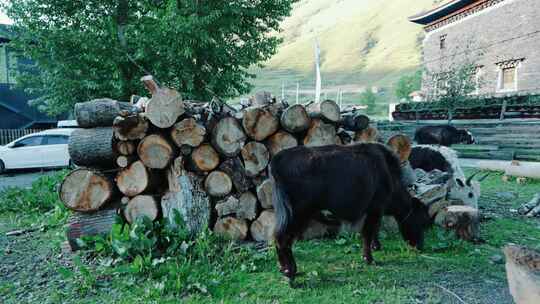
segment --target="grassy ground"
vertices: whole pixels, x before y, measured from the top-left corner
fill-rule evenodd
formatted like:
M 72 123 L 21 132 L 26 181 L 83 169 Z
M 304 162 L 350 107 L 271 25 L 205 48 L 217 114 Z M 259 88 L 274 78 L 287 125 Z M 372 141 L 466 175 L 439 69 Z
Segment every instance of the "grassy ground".
M 167 265 L 174 262 L 162 261 L 155 267 L 170 273 L 165 276 L 157 271 L 130 273 L 109 266 L 112 262 L 105 258 L 80 261 L 80 257 L 71 255 L 62 250 L 64 213 L 56 207 L 42 215 L 38 212 L 22 213 L 0 207 L 0 303 L 252 303 L 459 303 L 453 292 L 467 303 L 512 303 L 507 286 L 501 248 L 509 242 L 540 248 L 540 220 L 518 217 L 510 211 L 530 199 L 540 188 L 540 181 L 529 181 L 524 185 L 519 185 L 513 180 L 502 183 L 500 174 L 493 174 L 483 185 L 483 194 L 480 204 L 484 218 L 482 225 L 482 236 L 487 242 L 477 245 L 461 242 L 437 229 L 430 230 L 423 253 L 410 250 L 396 234 L 382 232 L 383 251 L 375 253 L 376 266 L 366 266 L 361 259 L 359 242 L 355 236 L 345 235 L 336 239 L 299 242 L 294 249 L 302 275 L 297 280 L 295 288 L 291 288 L 278 272 L 273 250 L 259 251 L 251 247 L 236 247 L 222 254 L 229 256 L 215 259 L 218 263 L 200 263 L 191 260 L 187 265 Z M 17 237 L 6 237 L 5 232 L 31 226 L 42 228 Z M 164 279 L 177 278 L 178 293 L 168 288 L 171 282 Z M 2 206 L 14 203 L 3 196 Z

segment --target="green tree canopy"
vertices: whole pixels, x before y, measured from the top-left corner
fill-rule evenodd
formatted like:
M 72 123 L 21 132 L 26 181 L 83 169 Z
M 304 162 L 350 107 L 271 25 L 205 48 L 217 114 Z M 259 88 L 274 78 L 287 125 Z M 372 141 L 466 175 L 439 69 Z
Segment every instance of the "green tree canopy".
M 275 53 L 280 40 L 275 34 L 279 29 L 279 24 L 291 11 L 294 0 L 268 0 L 262 1 L 240 0 L 218 1 L 210 0 L 98 0 L 74 1 L 70 0 L 9 0 L 3 7 L 14 22 L 17 35 L 12 44 L 23 56 L 32 59 L 37 66 L 24 69 L 18 80 L 20 85 L 36 96 L 41 96 L 35 101 L 44 106 L 49 113 L 56 114 L 69 111 L 74 103 L 98 97 L 108 97 L 125 100 L 132 94 L 146 94 L 138 79 L 146 73 L 150 73 L 163 85 L 175 88 L 191 99 L 207 100 L 214 95 L 226 98 L 249 92 L 250 86 L 247 79 L 255 76 L 246 71 L 249 67 L 268 59 Z
M 368 89 L 362 93 L 360 99 L 361 97 L 361 102 L 362 104 L 367 106 L 366 114 L 371 115 L 375 115 L 379 114 L 379 108 L 377 105 L 377 100 L 378 98 L 376 94 L 371 91 L 373 90 Z
M 409 96 L 412 92 L 417 91 L 421 89 L 422 77 L 422 72 L 423 71 L 419 70 L 414 73 L 402 76 L 396 84 L 395 95 L 399 100 L 405 99 L 406 100 L 410 100 Z

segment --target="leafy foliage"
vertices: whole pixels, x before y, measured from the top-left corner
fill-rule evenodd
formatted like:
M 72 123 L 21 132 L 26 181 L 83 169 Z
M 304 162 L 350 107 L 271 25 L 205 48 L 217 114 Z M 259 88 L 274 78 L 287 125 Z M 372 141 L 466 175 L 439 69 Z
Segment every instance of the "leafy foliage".
M 74 103 L 104 96 L 125 100 L 131 95 L 145 93 L 138 79 L 149 72 L 164 85 L 178 89 L 189 99 L 206 100 L 215 95 L 226 98 L 248 92 L 250 86 L 245 79 L 253 77 L 247 70 L 250 66 L 269 59 L 276 51 L 280 39 L 271 33 L 279 32 L 279 22 L 290 13 L 294 0 L 249 1 L 243 0 L 222 1 L 196 0 L 185 1 L 171 0 L 110 0 L 68 1 L 46 0 L 12 0 L 3 5 L 15 25 L 16 35 L 13 45 L 24 56 L 33 60 L 38 66 L 26 66 L 18 79 L 19 84 L 35 96 L 40 96 L 34 102 L 52 114 L 63 113 L 71 109 Z
M 402 76 L 396 84 L 395 95 L 400 100 L 405 100 L 409 101 L 410 99 L 409 95 L 413 92 L 417 91 L 421 89 L 422 77 L 422 72 L 423 71 L 419 70 L 411 74 Z
M 378 96 L 370 90 L 368 89 L 362 93 L 360 99 L 362 104 L 367 106 L 368 107 L 366 111 L 367 115 L 375 115 L 380 114 L 381 110 L 377 103 L 378 99 Z

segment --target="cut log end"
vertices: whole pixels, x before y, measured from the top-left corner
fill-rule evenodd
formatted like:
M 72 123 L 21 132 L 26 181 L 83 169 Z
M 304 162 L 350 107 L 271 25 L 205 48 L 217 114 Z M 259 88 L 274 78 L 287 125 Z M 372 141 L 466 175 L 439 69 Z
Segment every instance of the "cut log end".
M 227 157 L 234 157 L 239 154 L 246 141 L 246 136 L 242 128 L 236 119 L 232 117 L 227 117 L 220 120 L 213 129 L 212 134 L 212 144 L 217 151 L 221 154 Z
M 246 172 L 248 176 L 252 177 L 257 175 L 265 169 L 269 163 L 270 155 L 266 146 L 260 143 L 256 142 L 250 142 L 243 147 L 241 151 L 242 159 L 243 157 Z
M 435 224 L 448 230 L 454 230 L 457 236 L 462 239 L 469 241 L 475 241 L 479 239 L 479 215 L 477 209 L 467 206 L 450 206 L 442 209 L 435 217 Z
M 141 161 L 136 161 L 124 169 L 119 172 L 116 179 L 117 185 L 120 191 L 126 196 L 133 197 L 145 191 L 148 187 L 150 183 L 150 178 L 148 170 Z
M 66 207 L 75 211 L 84 212 L 89 212 L 97 210 L 100 208 L 112 198 L 114 193 L 114 186 L 110 179 L 100 173 L 86 169 L 77 169 L 69 174 L 64 180 L 60 188 L 60 198 Z
M 146 137 L 141 141 L 138 147 L 138 154 L 141 160 L 145 165 L 146 167 L 154 169 L 162 169 L 166 168 L 168 164 L 172 161 L 174 155 L 174 151 L 172 147 L 165 138 L 159 135 L 154 134 Z
M 257 188 L 257 196 L 262 208 L 267 209 L 269 209 L 273 208 L 273 185 L 272 181 L 270 179 L 263 181 Z
M 205 172 L 213 170 L 219 165 L 220 160 L 219 155 L 215 150 L 210 144 L 203 144 L 194 150 L 191 154 L 191 163 L 195 170 Z
M 179 147 L 186 145 L 192 147 L 197 147 L 204 141 L 206 134 L 206 130 L 204 126 L 197 123 L 195 119 L 191 118 L 187 118 L 176 124 L 174 126 L 171 130 L 171 137 L 176 145 Z
M 156 200 L 154 197 L 146 195 L 137 196 L 130 200 L 124 210 L 124 215 L 126 219 L 130 224 L 135 222 L 139 218 L 146 217 L 152 221 L 156 219 L 158 215 L 158 205 Z
M 268 141 L 268 148 L 272 157 L 281 151 L 287 149 L 298 146 L 298 142 L 295 137 L 288 133 L 283 131 L 280 131 L 270 137 Z
M 261 141 L 265 139 L 269 136 L 273 134 L 278 130 L 279 126 L 279 119 L 272 114 L 272 112 L 264 107 L 250 107 L 252 108 L 245 109 L 242 122 L 245 132 L 249 137 L 257 141 Z
M 302 132 L 308 129 L 311 124 L 311 120 L 305 108 L 301 104 L 297 104 L 289 107 L 284 111 L 281 117 L 281 124 L 286 131 L 293 133 L 297 133 Z
M 275 215 L 274 211 L 266 210 L 261 213 L 261 215 L 251 224 L 250 231 L 251 235 L 254 240 L 260 242 L 269 242 L 273 240 L 273 236 L 275 227 Z
M 218 219 L 214 227 L 214 232 L 218 234 L 233 240 L 246 240 L 248 233 L 248 226 L 245 220 L 238 219 L 231 217 L 227 217 L 222 219 Z
M 205 181 L 205 189 L 207 190 L 208 194 L 214 197 L 223 197 L 227 195 L 231 192 L 232 188 L 232 181 L 230 177 L 225 173 L 221 171 L 212 171 L 207 177 Z

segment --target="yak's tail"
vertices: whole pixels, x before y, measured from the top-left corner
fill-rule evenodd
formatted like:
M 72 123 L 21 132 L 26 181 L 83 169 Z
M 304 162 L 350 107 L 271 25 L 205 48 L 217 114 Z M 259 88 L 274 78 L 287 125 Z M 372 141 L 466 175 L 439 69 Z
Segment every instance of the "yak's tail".
M 283 185 L 281 183 L 279 176 L 275 176 L 275 171 L 274 173 L 271 167 L 269 169 L 270 173 L 270 177 L 273 183 L 273 205 L 275 212 L 276 221 L 275 230 L 275 235 L 277 236 L 285 233 L 289 225 L 292 218 L 292 209 L 288 195 L 285 193 Z

